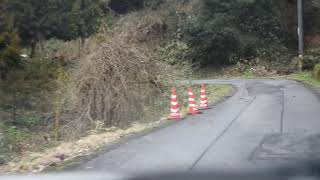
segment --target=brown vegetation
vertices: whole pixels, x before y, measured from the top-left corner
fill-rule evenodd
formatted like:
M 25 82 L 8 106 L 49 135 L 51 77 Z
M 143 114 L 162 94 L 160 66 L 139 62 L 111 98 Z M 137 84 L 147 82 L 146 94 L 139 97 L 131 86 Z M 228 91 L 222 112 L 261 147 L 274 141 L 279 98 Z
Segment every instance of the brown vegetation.
M 148 49 L 139 47 L 138 45 L 129 43 L 123 38 L 116 36 L 112 37 L 100 34 L 97 38 L 93 38 L 87 41 L 86 55 L 81 59 L 77 68 L 70 76 L 71 83 L 65 83 L 68 84 L 67 90 L 62 90 L 66 88 L 63 82 L 59 91 L 67 98 L 61 98 L 64 109 L 59 109 L 56 113 L 56 129 L 61 129 L 63 134 L 69 136 L 76 137 L 89 129 L 94 128 L 96 122 L 103 122 L 103 125 L 107 127 L 113 126 L 120 127 L 126 127 L 135 121 L 140 119 L 144 113 L 144 109 L 151 104 L 152 104 L 156 97 L 160 95 L 162 90 L 166 84 L 174 81 L 174 73 L 170 75 L 174 67 L 165 64 L 154 59 Z M 64 120 L 61 125 L 60 119 Z M 100 37 L 104 37 L 102 42 Z

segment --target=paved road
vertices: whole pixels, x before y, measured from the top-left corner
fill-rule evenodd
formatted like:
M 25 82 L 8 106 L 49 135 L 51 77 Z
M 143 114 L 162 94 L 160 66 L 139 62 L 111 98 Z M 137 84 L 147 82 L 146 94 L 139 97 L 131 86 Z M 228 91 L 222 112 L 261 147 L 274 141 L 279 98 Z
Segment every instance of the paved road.
M 96 171 L 118 173 L 140 173 L 177 170 L 182 171 L 197 171 L 207 169 L 227 169 L 274 164 L 274 162 L 280 162 L 295 159 L 301 159 L 315 156 L 320 154 L 320 138 L 317 134 L 320 130 L 320 102 L 317 95 L 297 82 L 285 80 L 206 80 L 198 83 L 221 84 L 231 84 L 238 88 L 235 95 L 201 115 L 191 117 L 185 120 L 130 141 L 125 144 L 83 164 L 75 169 L 79 171 Z

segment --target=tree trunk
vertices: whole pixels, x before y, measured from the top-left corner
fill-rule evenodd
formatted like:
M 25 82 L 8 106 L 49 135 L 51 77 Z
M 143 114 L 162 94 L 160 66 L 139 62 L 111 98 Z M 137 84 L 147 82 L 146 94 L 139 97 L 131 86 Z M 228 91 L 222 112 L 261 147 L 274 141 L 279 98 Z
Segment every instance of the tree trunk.
M 17 95 L 16 91 L 13 95 L 13 99 L 12 114 L 12 122 L 14 125 L 17 121 L 16 115 L 17 113 Z
M 56 107 L 55 116 L 54 131 L 55 140 L 57 141 L 60 140 L 60 114 L 61 116 L 60 108 L 61 108 L 59 104 L 57 108 Z
M 35 57 L 36 53 L 36 46 L 37 44 L 35 40 L 31 40 L 31 47 L 30 58 L 31 58 Z
M 81 37 L 80 36 L 79 43 L 79 60 L 82 56 L 82 52 L 84 49 L 85 42 L 85 38 Z
M 280 11 L 281 15 L 281 23 L 282 29 L 286 31 L 287 32 L 289 31 L 288 26 L 288 2 L 286 1 L 281 1 L 279 2 L 280 4 L 280 9 L 282 9 L 281 13 Z

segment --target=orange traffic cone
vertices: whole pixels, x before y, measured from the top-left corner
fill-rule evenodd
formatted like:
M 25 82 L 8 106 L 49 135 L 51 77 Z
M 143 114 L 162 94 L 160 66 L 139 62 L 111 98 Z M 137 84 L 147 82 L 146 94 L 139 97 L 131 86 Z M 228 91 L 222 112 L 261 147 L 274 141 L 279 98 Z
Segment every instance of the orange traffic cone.
M 169 119 L 173 120 L 177 120 L 182 119 L 179 109 L 179 106 L 178 101 L 176 88 L 172 88 L 171 104 L 171 108 L 170 112 L 171 111 Z
M 192 91 L 192 88 L 188 88 L 188 92 L 189 100 L 188 98 L 189 104 L 189 109 L 188 114 L 198 114 L 202 113 L 197 109 L 195 98 L 195 97 Z
M 205 84 L 202 84 L 201 87 L 200 103 L 200 109 L 204 110 L 209 108 L 208 103 L 208 99 L 206 93 Z

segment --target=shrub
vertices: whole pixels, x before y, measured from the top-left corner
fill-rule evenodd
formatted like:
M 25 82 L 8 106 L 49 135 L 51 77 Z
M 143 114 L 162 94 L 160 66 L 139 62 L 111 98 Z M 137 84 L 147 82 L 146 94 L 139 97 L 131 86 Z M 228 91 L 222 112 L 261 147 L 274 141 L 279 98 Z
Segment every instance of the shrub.
M 303 57 L 302 62 L 302 70 L 313 70 L 314 67 L 319 63 L 320 63 L 320 56 L 307 55 Z
M 159 53 L 158 51 L 159 56 L 158 56 L 161 61 L 169 63 L 171 65 L 175 65 L 181 63 L 186 60 L 186 55 L 188 51 L 189 50 L 187 44 L 179 40 L 176 39 L 166 44 L 164 47 L 161 47 L 158 49 Z
M 0 135 L 0 165 L 5 163 L 9 161 L 15 157 L 20 153 L 22 152 L 22 149 L 24 145 L 23 142 L 28 136 L 29 132 L 18 128 L 14 126 L 5 125 L 4 123 L 0 123 L 0 131 L 2 132 Z
M 117 13 L 122 14 L 128 13 L 129 11 L 138 10 L 139 10 L 145 7 L 150 7 L 148 8 L 154 9 L 158 8 L 161 4 L 165 3 L 168 0 L 110 0 L 108 5 L 109 5 L 110 8 Z
M 320 81 L 320 64 L 316 64 L 318 65 L 315 65 L 313 75 L 314 73 L 315 78 Z
M 120 14 L 124 14 L 128 12 L 128 11 L 141 9 L 142 8 L 144 7 L 144 0 L 111 0 L 108 5 L 111 9 Z
M 150 7 L 152 9 L 156 9 L 162 4 L 168 1 L 166 0 L 144 0 L 144 4 L 146 7 Z
M 87 42 L 88 48 L 88 55 L 82 58 L 78 67 L 71 76 L 74 83 L 70 84 L 70 91 L 63 93 L 69 100 L 72 95 L 74 103 L 63 105 L 60 118 L 65 120 L 61 126 L 66 128 L 60 130 L 63 136 L 66 132 L 68 136 L 76 137 L 89 129 L 94 127 L 96 121 L 104 122 L 104 126 L 110 126 L 125 127 L 129 125 L 134 121 L 139 120 L 143 114 L 146 106 L 153 101 L 154 97 L 159 94 L 165 81 L 172 77 L 164 77 L 170 74 L 166 72 L 166 67 L 160 62 L 155 61 L 147 50 L 136 45 L 130 44 L 117 37 L 115 37 L 103 42 L 99 43 L 94 39 Z M 71 135 L 69 127 L 73 129 Z
M 19 38 L 15 33 L 9 33 L 5 32 L 5 33 L 0 34 L 0 78 L 3 79 L 7 77 L 7 73 L 17 68 L 21 65 Z
M 230 64 L 229 58 L 240 49 L 240 44 L 239 35 L 236 29 L 223 25 L 223 20 L 219 18 L 213 18 L 213 20 L 209 22 L 204 22 L 203 20 L 196 18 L 189 18 L 183 26 L 182 29 L 184 36 L 187 43 L 192 49 L 190 52 L 191 58 L 194 62 L 198 62 L 203 65 L 210 64 Z
M 265 0 L 235 1 L 237 0 L 226 1 L 222 0 L 203 0 L 199 15 L 188 17 L 182 26 L 183 36 L 192 50 L 192 56 L 195 61 L 199 61 L 203 64 L 223 64 L 221 65 L 236 63 L 240 59 L 252 59 L 256 57 L 268 55 L 273 58 L 269 58 L 271 63 L 274 59 L 271 54 L 276 54 L 283 53 L 281 48 L 277 53 L 273 53 L 278 49 L 271 49 L 270 53 L 260 54 L 261 49 L 268 49 L 270 46 L 270 42 L 277 42 L 271 44 L 278 44 L 282 45 L 285 37 L 281 28 L 281 20 L 277 15 L 279 12 L 279 2 L 275 1 Z M 240 57 L 237 61 L 234 57 Z

